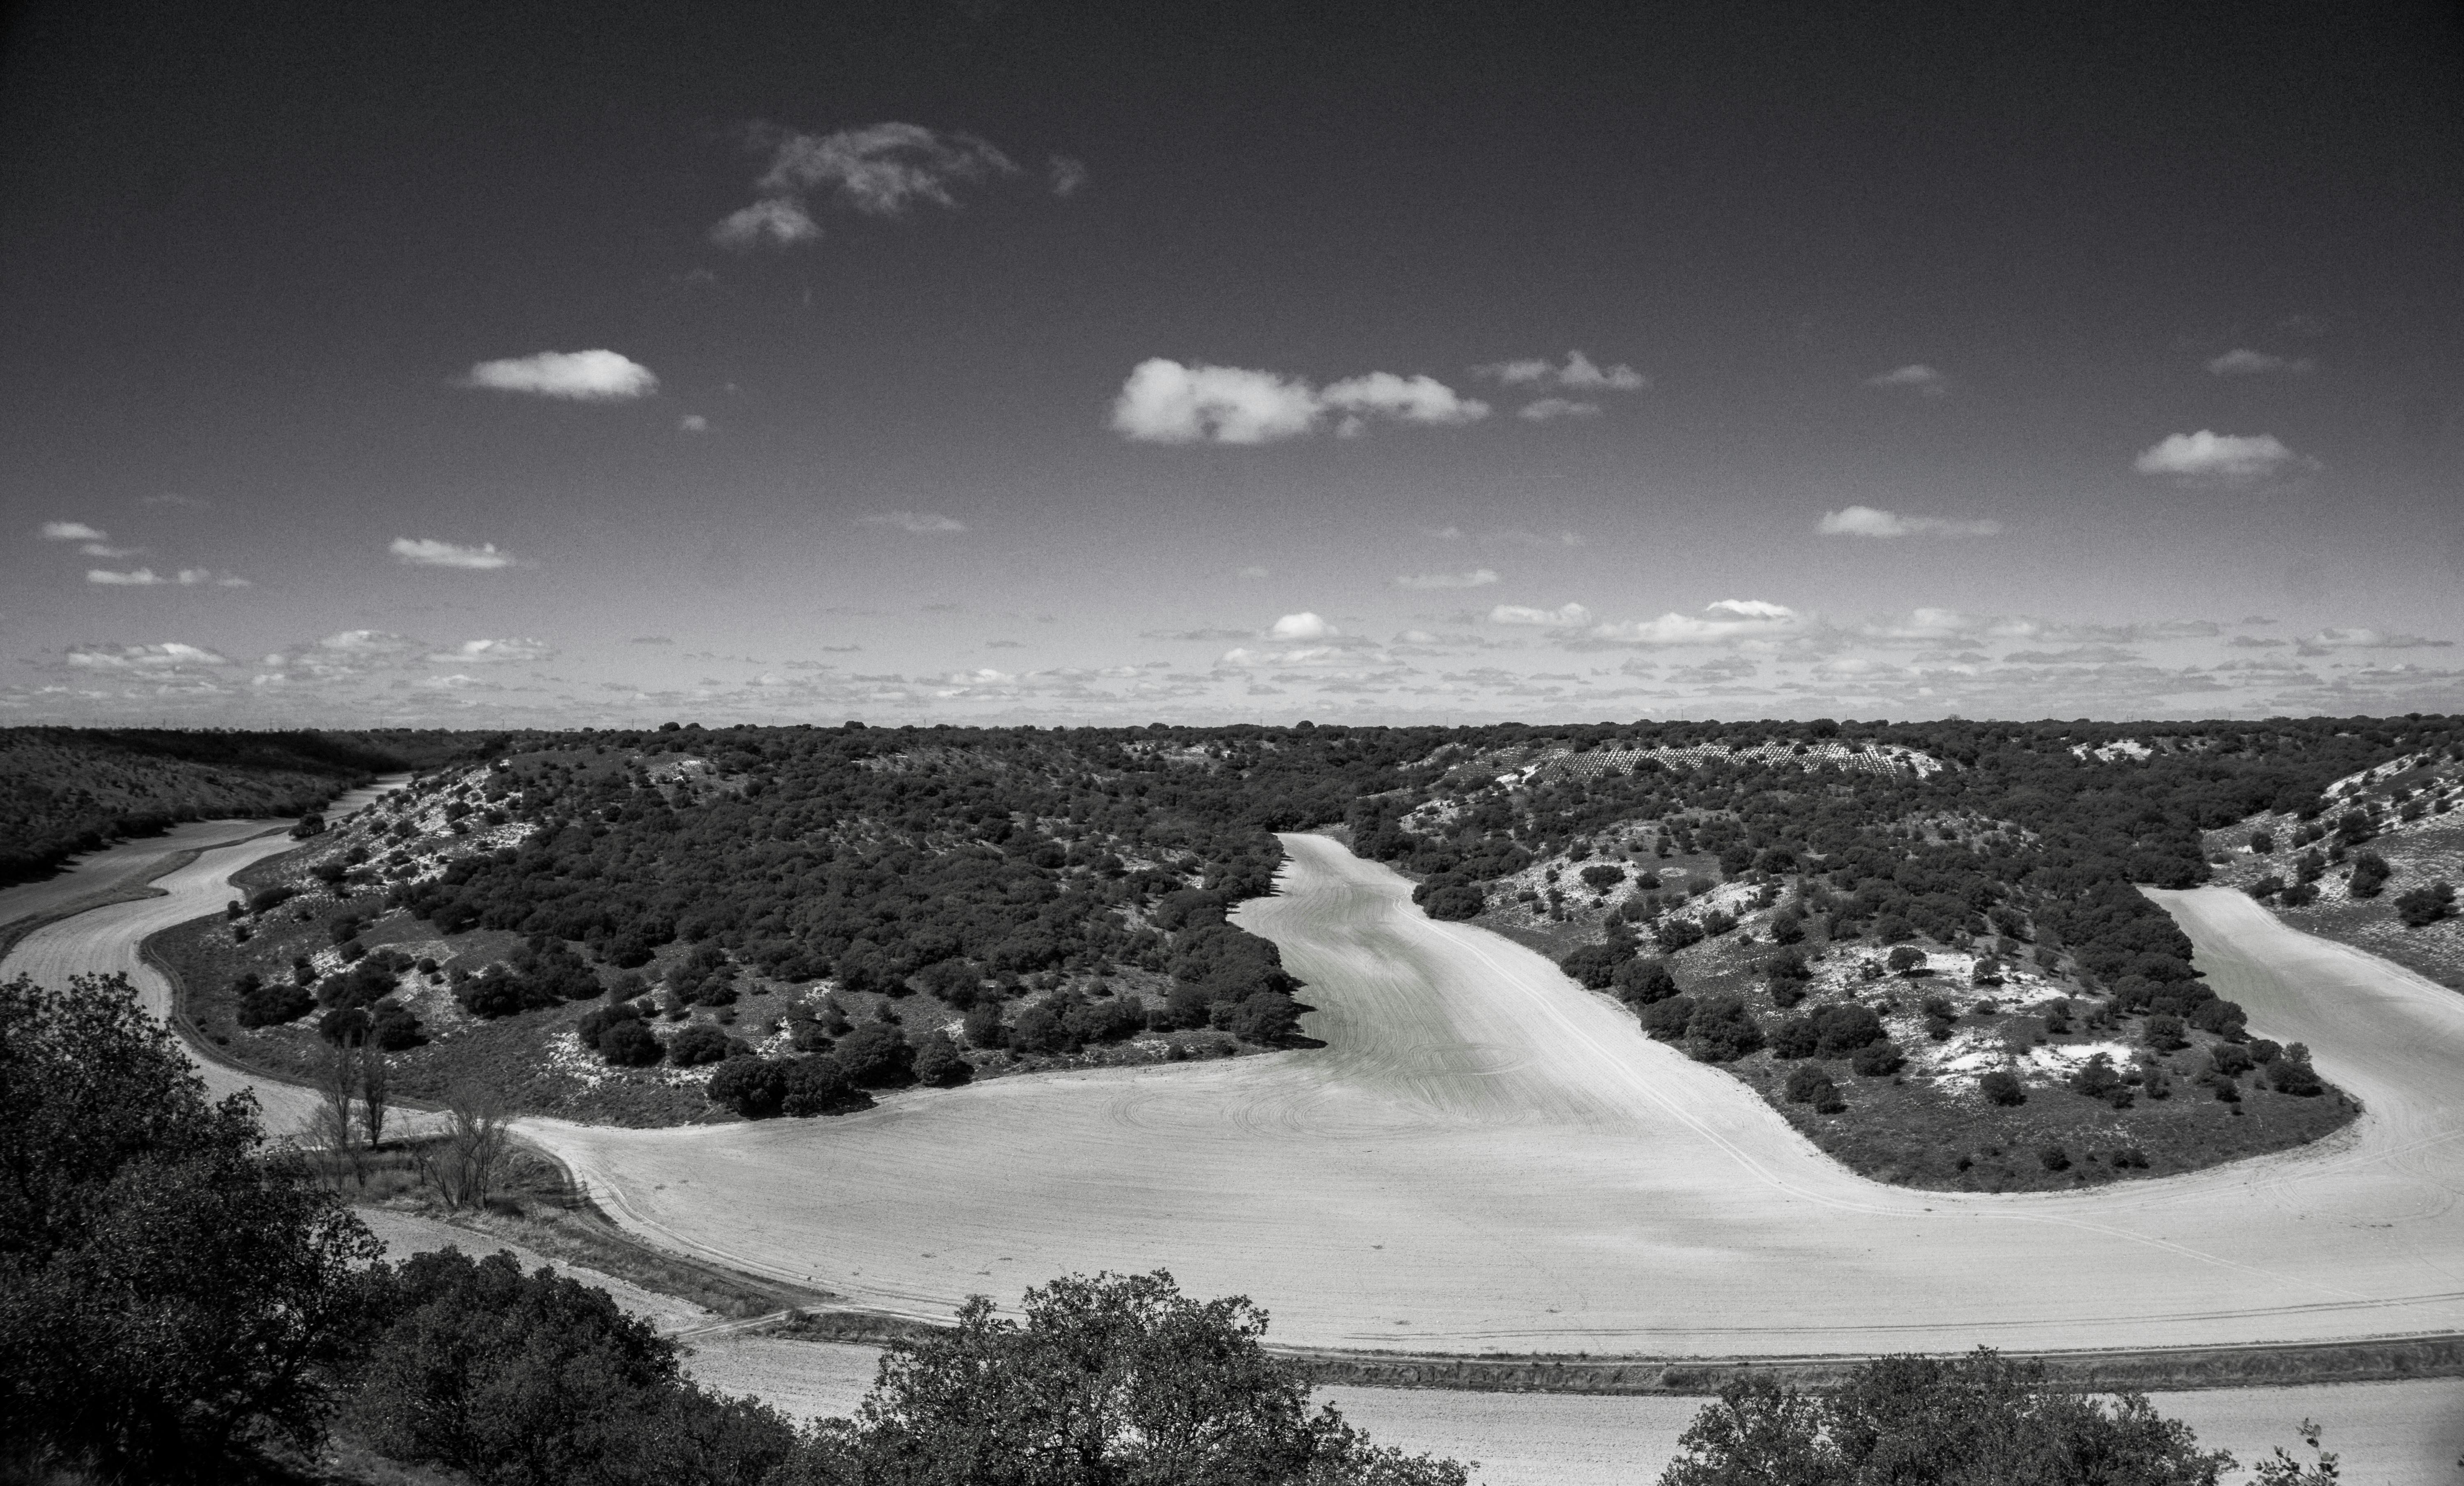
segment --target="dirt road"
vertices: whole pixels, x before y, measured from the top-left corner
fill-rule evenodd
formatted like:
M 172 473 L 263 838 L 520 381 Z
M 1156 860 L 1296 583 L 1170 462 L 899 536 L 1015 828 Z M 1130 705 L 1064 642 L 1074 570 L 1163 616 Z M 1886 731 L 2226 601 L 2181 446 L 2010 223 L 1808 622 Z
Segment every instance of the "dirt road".
M 1170 1268 L 1196 1294 L 1247 1293 L 1274 1312 L 1276 1340 L 1296 1344 L 1715 1355 L 2224 1343 L 2464 1328 L 2464 1115 L 2440 1071 L 2464 1066 L 2464 1000 L 2366 958 L 2330 967 L 2272 918 L 2240 916 L 2220 893 L 2167 896 L 2259 1034 L 2312 1043 L 2323 1069 L 2371 1102 L 2368 1117 L 2322 1146 L 2185 1177 L 2069 1194 L 1995 1197 L 1918 1193 L 1863 1181 L 1818 1153 L 1736 1081 L 1641 1036 L 1629 1014 L 1571 984 L 1542 958 L 1477 928 L 1430 922 L 1410 904 L 1406 881 L 1320 837 L 1297 835 L 1279 897 L 1244 905 L 1241 920 L 1278 943 L 1319 1008 L 1307 1026 L 1328 1048 L 1209 1065 L 1003 1079 L 953 1093 L 906 1096 L 845 1120 L 624 1131 L 535 1120 L 529 1132 L 566 1158 L 620 1220 L 655 1240 L 750 1269 L 822 1283 L 873 1306 L 936 1318 L 978 1290 L 1007 1302 L 1026 1284 L 1067 1270 Z

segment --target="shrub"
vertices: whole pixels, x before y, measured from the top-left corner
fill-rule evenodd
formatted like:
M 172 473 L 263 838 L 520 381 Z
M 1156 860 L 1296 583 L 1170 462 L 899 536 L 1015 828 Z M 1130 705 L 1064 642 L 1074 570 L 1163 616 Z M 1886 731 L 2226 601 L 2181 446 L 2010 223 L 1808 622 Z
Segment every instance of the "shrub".
M 1985 1075 L 1979 1081 L 1979 1091 L 1990 1103 L 2005 1107 L 2013 1107 L 2024 1104 L 2027 1098 L 2026 1088 L 2014 1075 L 2003 1070 L 1995 1070 Z
M 2316 901 L 2321 894 L 2315 882 L 2300 882 L 2284 888 L 2278 896 L 2278 901 L 2285 907 L 2301 907 Z
M 621 1002 L 586 1012 L 577 1022 L 575 1028 L 576 1035 L 584 1047 L 597 1049 L 602 1034 L 617 1021 L 641 1019 L 641 1009 L 630 1003 Z
M 781 1063 L 744 1054 L 724 1059 L 715 1071 L 705 1090 L 711 1101 L 732 1109 L 750 1120 L 765 1118 L 779 1113 L 787 1092 L 787 1071 Z
M 676 1067 L 693 1067 L 718 1062 L 728 1055 L 730 1039 L 722 1030 L 715 1025 L 703 1023 L 686 1027 L 668 1042 L 667 1059 Z
M 1278 1046 L 1289 1040 L 1297 1031 L 1298 1004 L 1289 996 L 1278 990 L 1259 990 L 1236 1003 L 1217 1003 L 1211 1017 L 1212 1025 L 1243 1040 L 1262 1046 Z
M 2365 851 L 2357 854 L 2347 883 L 2351 897 L 2364 899 L 2379 897 L 2391 874 L 2391 869 L 2379 854 Z
M 1818 1094 L 1833 1091 L 1834 1085 L 1827 1072 L 1818 1064 L 1801 1063 L 1791 1071 L 1785 1084 L 1785 1096 L 1792 1102 L 1815 1102 Z
M 405 1052 L 427 1042 L 421 1024 L 415 1013 L 393 998 L 387 997 L 378 1001 L 370 1009 L 367 1034 L 381 1052 Z
M 2299 1043 L 2286 1047 L 2278 1057 L 2266 1066 L 2269 1085 L 2279 1093 L 2301 1098 L 2316 1097 L 2323 1093 L 2323 1084 L 2311 1067 L 2307 1049 Z
M 1780 1020 L 1771 1027 L 1769 1036 L 1771 1049 L 1781 1058 L 1803 1059 L 1814 1057 L 1818 1050 L 1821 1032 L 1812 1017 L 1800 1015 Z
M 2255 1060 L 2247 1047 L 2230 1043 L 2220 1043 L 2210 1050 L 2210 1064 L 2212 1072 L 2220 1076 L 2233 1077 L 2251 1071 L 2255 1065 Z
M 1595 990 L 1610 988 L 1617 971 L 1626 956 L 1620 954 L 1617 946 L 1609 943 L 1580 945 L 1558 962 L 1566 974 L 1587 988 Z
M 2148 1016 L 2143 1030 L 2143 1040 L 2145 1046 L 2157 1052 L 2169 1052 L 2178 1050 L 2188 1045 L 2185 1023 L 2179 1016 L 2157 1014 Z
M 604 1059 L 613 1067 L 648 1067 L 661 1062 L 667 1054 L 665 1046 L 644 1022 L 637 1019 L 625 1019 L 608 1025 L 598 1039 L 597 1048 Z
M 1685 1031 L 1688 1054 L 1699 1061 L 1717 1063 L 1731 1061 L 1763 1047 L 1763 1031 L 1739 997 L 1721 997 L 1701 1002 L 1689 1019 Z
M 2070 1168 L 2071 1161 L 2065 1148 L 2060 1143 L 2049 1143 L 2038 1152 L 2041 1164 L 2048 1172 L 2059 1172 Z
M 2092 1055 L 2082 1067 L 2073 1074 L 2068 1081 L 2073 1090 L 2086 1097 L 2101 1100 L 2108 1098 L 2123 1086 L 2123 1081 L 2108 1054 L 2099 1053 Z
M 1624 961 L 1617 969 L 1612 983 L 1619 999 L 1634 1007 L 1646 1006 L 1678 995 L 1678 985 L 1663 961 L 1637 958 Z
M 2409 928 L 2423 928 L 2456 915 L 2456 889 L 2443 878 L 2400 895 L 2393 903 L 2400 920 Z
M 1641 1026 L 1647 1034 L 1658 1040 L 1675 1041 L 1683 1037 L 1687 1025 L 1694 1012 L 1696 1004 L 1690 996 L 1677 994 L 1644 1006 L 1640 1012 Z
M 1913 975 L 1923 971 L 1928 962 L 1925 952 L 1913 945 L 1902 944 L 1890 950 L 1885 964 L 1892 974 Z
M 931 1087 L 949 1087 L 967 1081 L 972 1076 L 972 1068 L 956 1044 L 943 1031 L 935 1030 L 925 1034 L 916 1045 L 913 1065 L 914 1075 L 918 1081 Z
M 2262 829 L 2254 832 L 2249 838 L 2248 845 L 2255 854 L 2271 854 L 2276 849 L 2277 842 L 2272 833 Z
M 1704 934 L 1710 937 L 1718 937 L 1727 934 L 1737 926 L 1737 919 L 1724 910 L 1713 909 L 1703 915 L 1702 925 Z
M 1705 927 L 1689 919 L 1671 916 L 1662 918 L 1653 928 L 1655 943 L 1663 954 L 1673 954 L 1705 939 Z
M 1857 1050 L 1852 1060 L 1852 1069 L 1860 1076 L 1884 1076 L 1898 1072 L 1904 1064 L 1904 1058 L 1896 1045 L 1886 1039 L 1865 1045 Z
M 1481 889 L 1468 883 L 1440 888 L 1430 893 L 1422 903 L 1425 914 L 1432 920 L 1454 921 L 1466 920 L 1479 915 L 1485 908 L 1485 898 Z
M 240 995 L 235 1019 L 244 1030 L 289 1024 L 315 1009 L 316 999 L 309 990 L 292 982 L 279 982 L 270 985 L 256 984 L 257 978 L 251 973 L 232 987 Z
M 999 1002 L 989 1000 L 978 1003 L 965 1013 L 962 1022 L 962 1032 L 969 1045 L 982 1049 L 999 1049 L 1009 1045 L 1009 1030 L 1002 1018 Z
M 1596 892 L 1605 892 L 1625 880 L 1627 875 L 1623 866 L 1604 863 L 1583 867 L 1578 875 L 1583 884 Z
M 848 1082 L 858 1088 L 887 1088 L 912 1081 L 913 1051 L 897 1023 L 877 1021 L 858 1026 L 839 1041 L 834 1054 Z
M 798 1117 L 812 1117 L 862 1106 L 865 1100 L 835 1054 L 818 1054 L 799 1059 L 787 1069 L 781 1108 L 785 1114 Z

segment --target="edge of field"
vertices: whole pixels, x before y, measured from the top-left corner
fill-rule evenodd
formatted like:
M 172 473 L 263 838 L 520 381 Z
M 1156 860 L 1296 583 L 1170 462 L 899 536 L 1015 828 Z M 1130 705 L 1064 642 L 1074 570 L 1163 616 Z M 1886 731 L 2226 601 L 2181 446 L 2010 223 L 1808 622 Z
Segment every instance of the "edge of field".
M 1870 1355 L 1660 1357 L 1629 1354 L 1466 1354 L 1270 1346 L 1271 1353 L 1300 1363 L 1312 1384 L 1450 1390 L 1618 1395 L 1711 1396 L 1730 1375 L 1747 1370 L 1814 1390 L 1833 1386 Z M 2464 1375 L 2464 1332 L 2355 1338 L 2337 1342 L 2185 1348 L 2074 1350 L 2005 1354 L 2043 1364 L 2056 1382 L 2083 1388 L 2152 1391 L 2390 1381 Z M 449 1220 L 473 1231 L 539 1243 L 659 1293 L 701 1304 L 725 1297 L 715 1310 L 759 1318 L 762 1301 L 809 1299 L 812 1293 L 651 1245 L 607 1218 L 561 1159 L 532 1145 L 535 1155 L 554 1164 L 563 1178 L 565 1223 L 540 1222 L 546 1213 L 499 1214 L 496 1224 Z M 760 1333 L 816 1342 L 881 1344 L 922 1337 L 946 1328 L 912 1318 L 866 1310 L 799 1306 L 757 1321 Z M 185 1013 L 186 983 L 175 969 L 150 950 L 151 935 L 139 952 L 171 983 L 174 1033 L 196 1054 L 260 1078 L 293 1082 L 235 1059 L 200 1037 Z M 114 901 L 153 895 L 142 883 Z M 39 925 L 23 920 L 8 927 L 18 937 Z

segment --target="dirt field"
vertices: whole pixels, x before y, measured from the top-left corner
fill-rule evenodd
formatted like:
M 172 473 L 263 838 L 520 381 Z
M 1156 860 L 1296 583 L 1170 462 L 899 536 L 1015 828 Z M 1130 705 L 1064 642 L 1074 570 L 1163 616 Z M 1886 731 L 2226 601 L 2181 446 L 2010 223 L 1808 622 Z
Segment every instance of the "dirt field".
M 2320 1146 L 2188 1176 L 2050 1196 L 1913 1193 L 1859 1180 L 1808 1144 L 1738 1082 L 1645 1039 L 1621 1009 L 1574 987 L 1540 957 L 1474 927 L 1430 922 L 1408 903 L 1408 883 L 1319 836 L 1291 836 L 1283 894 L 1243 906 L 1243 922 L 1278 942 L 1318 1009 L 1306 1026 L 1327 1049 L 1201 1067 L 1016 1078 L 950 1093 L 911 1095 L 847 1119 L 642 1132 L 536 1122 L 530 1133 L 568 1160 L 618 1220 L 657 1240 L 757 1271 L 818 1282 L 872 1307 L 939 1318 L 970 1291 L 1012 1300 L 1023 1286 L 1066 1270 L 1170 1268 L 1196 1294 L 1247 1293 L 1274 1312 L 1276 1340 L 1293 1344 L 1696 1355 L 2234 1342 L 2447 1330 L 2464 1326 L 2464 1110 L 2447 1093 L 2464 1048 L 2464 1002 L 2398 969 L 2294 934 L 2230 891 L 2165 895 L 2258 1033 L 2315 1047 L 2321 1070 L 2368 1102 L 2363 1121 Z

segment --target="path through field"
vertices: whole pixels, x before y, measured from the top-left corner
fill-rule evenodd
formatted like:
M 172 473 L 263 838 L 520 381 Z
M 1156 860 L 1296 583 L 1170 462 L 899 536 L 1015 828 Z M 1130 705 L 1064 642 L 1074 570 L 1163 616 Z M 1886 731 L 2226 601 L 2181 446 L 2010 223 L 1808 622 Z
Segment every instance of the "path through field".
M 1859 1180 L 1802 1140 L 1739 1082 L 1642 1037 L 1629 1013 L 1574 987 L 1539 956 L 1477 928 L 1427 920 L 1399 876 L 1318 836 L 1293 835 L 1278 896 L 1243 906 L 1241 921 L 1278 943 L 1319 1010 L 1305 1025 L 1327 1048 L 1214 1064 L 1007 1078 L 950 1093 L 905 1096 L 853 1118 L 652 1130 L 526 1121 L 530 1133 L 567 1160 L 617 1219 L 654 1240 L 753 1270 L 819 1283 L 870 1306 L 937 1318 L 973 1291 L 1011 1302 L 1023 1286 L 1066 1271 L 1170 1269 L 1195 1294 L 1247 1293 L 1274 1313 L 1274 1340 L 1293 1344 L 1711 1355 L 2185 1345 L 2464 1329 L 2464 1118 L 2452 1071 L 2464 1065 L 2464 1000 L 2374 959 L 2321 956 L 2270 917 L 2238 914 L 2222 890 L 2165 897 L 2261 1034 L 2312 1043 L 2322 1071 L 2362 1094 L 2371 1113 L 2322 1146 L 2178 1178 L 2057 1195 L 1966 1196 L 1914 1192 Z
M 125 973 L 139 989 L 141 1003 L 157 1017 L 168 1016 L 171 995 L 169 983 L 139 954 L 145 937 L 220 909 L 233 895 L 229 878 L 248 865 L 294 848 L 280 821 L 195 822 L 162 837 L 132 841 L 94 854 L 58 877 L 0 892 L 0 923 L 74 907 L 77 901 L 117 895 L 143 882 L 159 895 L 104 904 L 48 924 L 24 937 L 0 963 L 0 980 L 29 972 L 38 983 L 64 988 L 72 975 Z M 317 1102 L 315 1094 L 299 1085 L 253 1079 L 227 1066 L 200 1056 L 194 1060 L 212 1098 L 251 1087 L 256 1092 L 270 1134 L 294 1134 L 307 1129 Z M 338 820 L 407 779 L 404 776 L 339 797 L 324 812 Z M 185 851 L 198 851 L 195 858 L 157 877 L 149 875 Z

